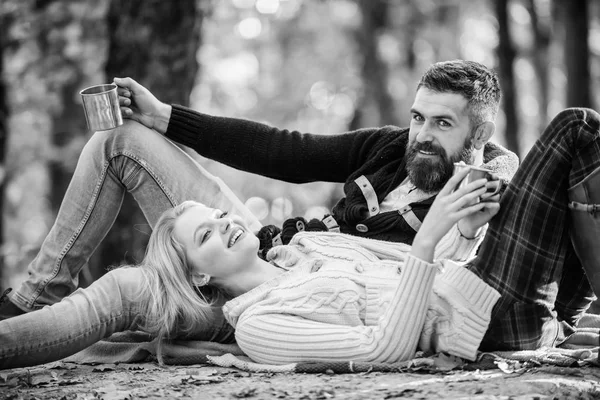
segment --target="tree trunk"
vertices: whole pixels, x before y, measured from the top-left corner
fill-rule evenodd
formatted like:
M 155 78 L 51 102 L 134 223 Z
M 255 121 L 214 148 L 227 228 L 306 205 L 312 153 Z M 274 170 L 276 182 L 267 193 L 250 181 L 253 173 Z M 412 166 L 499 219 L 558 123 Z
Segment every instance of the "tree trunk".
M 355 32 L 360 51 L 358 53 L 363 56 L 361 74 L 364 88 L 360 103 L 356 108 L 355 115 L 350 124 L 350 130 L 368 126 L 380 126 L 386 124 L 399 124 L 398 116 L 394 107 L 394 103 L 388 91 L 388 77 L 386 66 L 378 53 L 378 34 L 387 26 L 388 5 L 386 1 L 380 0 L 359 0 L 359 5 L 362 15 L 362 26 Z
M 592 107 L 591 94 L 590 90 L 591 86 L 590 77 L 589 57 L 588 34 L 589 30 L 588 9 L 588 4 L 587 0 L 559 0 L 558 2 L 562 10 L 561 14 L 564 19 L 565 32 L 564 55 L 568 85 L 567 86 L 566 107 Z
M 508 10 L 508 0 L 496 0 L 495 5 L 499 28 L 499 42 L 497 51 L 499 62 L 499 78 L 503 93 L 503 106 L 506 118 L 505 131 L 506 142 L 508 148 L 518 154 L 520 149 L 519 140 L 519 124 L 517 112 L 517 99 L 514 80 L 513 65 L 515 57 L 515 52 L 512 41 L 509 27 Z
M 125 2 L 118 0 L 112 0 L 108 11 L 109 55 L 105 69 L 108 82 L 114 77 L 131 77 L 149 89 L 161 100 L 168 103 L 189 104 L 189 96 L 194 85 L 198 68 L 196 54 L 200 44 L 201 24 L 203 17 L 203 10 L 197 0 L 180 0 L 173 2 L 158 0 L 132 0 Z M 95 279 L 110 265 L 139 262 L 143 255 L 150 230 L 145 227 L 141 233 L 139 228 L 148 226 L 146 220 L 131 196 L 127 195 L 115 224 L 89 263 Z
M 8 133 L 7 129 L 8 107 L 8 102 L 3 70 L 4 66 L 3 60 L 4 50 L 8 46 L 7 30 L 9 23 L 9 16 L 0 8 L 0 249 L 4 249 L 4 225 L 2 217 L 4 208 L 5 176 L 6 167 L 5 163 L 6 145 Z M 0 250 L 0 290 L 3 291 L 4 261 L 4 252 Z
M 538 132 L 542 132 L 549 122 L 548 114 L 549 96 L 548 66 L 549 62 L 549 52 L 550 38 L 549 25 L 542 23 L 539 19 L 535 4 L 535 0 L 528 0 L 527 5 L 531 19 L 531 27 L 534 37 L 533 46 L 531 49 L 531 56 L 533 61 L 533 65 L 536 72 L 536 78 L 538 87 L 539 109 L 539 121 Z

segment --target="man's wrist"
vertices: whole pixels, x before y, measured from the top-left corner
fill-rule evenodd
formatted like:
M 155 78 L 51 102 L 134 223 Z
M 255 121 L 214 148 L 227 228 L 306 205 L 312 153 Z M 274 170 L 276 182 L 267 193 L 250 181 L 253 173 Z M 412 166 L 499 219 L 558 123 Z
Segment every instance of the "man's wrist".
M 158 109 L 154 119 L 154 129 L 161 134 L 165 134 L 168 128 L 172 110 L 172 106 L 168 104 L 162 103 Z

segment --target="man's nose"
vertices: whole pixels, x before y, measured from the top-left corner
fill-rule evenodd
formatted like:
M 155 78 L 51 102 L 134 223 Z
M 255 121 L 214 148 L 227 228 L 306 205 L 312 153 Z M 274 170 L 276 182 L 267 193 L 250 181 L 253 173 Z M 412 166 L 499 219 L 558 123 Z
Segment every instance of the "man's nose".
M 425 122 L 421 127 L 419 131 L 416 136 L 416 140 L 421 143 L 426 142 L 430 142 L 433 140 L 433 136 L 431 127 L 429 123 Z

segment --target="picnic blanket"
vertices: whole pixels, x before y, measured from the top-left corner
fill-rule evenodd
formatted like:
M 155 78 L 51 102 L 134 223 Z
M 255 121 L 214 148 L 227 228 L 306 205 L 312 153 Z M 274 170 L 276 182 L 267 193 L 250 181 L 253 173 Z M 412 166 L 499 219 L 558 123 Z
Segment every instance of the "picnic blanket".
M 163 344 L 163 359 L 165 364 L 176 365 L 211 364 L 216 366 L 237 368 L 248 372 L 344 373 L 370 372 L 445 371 L 459 368 L 468 370 L 500 368 L 506 372 L 512 372 L 521 368 L 543 365 L 552 365 L 562 367 L 577 367 L 591 365 L 599 366 L 598 357 L 600 338 L 600 315 L 587 314 L 580 323 L 576 332 L 558 348 L 545 348 L 529 351 L 507 351 L 487 353 L 480 352 L 475 362 L 467 362 L 459 358 L 442 354 L 426 355 L 418 351 L 414 359 L 397 363 L 345 362 L 303 362 L 280 365 L 263 364 L 252 362 L 236 344 L 224 344 L 202 341 L 178 341 Z M 91 364 L 148 362 L 156 359 L 157 342 L 149 335 L 142 332 L 122 332 L 113 335 L 64 360 L 68 362 Z

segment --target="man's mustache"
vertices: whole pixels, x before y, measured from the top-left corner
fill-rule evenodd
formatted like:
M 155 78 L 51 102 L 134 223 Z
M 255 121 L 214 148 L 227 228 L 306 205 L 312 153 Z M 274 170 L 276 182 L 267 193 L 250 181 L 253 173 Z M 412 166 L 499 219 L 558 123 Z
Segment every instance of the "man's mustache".
M 431 142 L 419 142 L 415 141 L 412 146 L 412 148 L 414 152 L 421 151 L 429 152 L 438 154 L 443 155 L 445 155 L 445 152 L 443 148 L 439 146 L 435 145 Z

